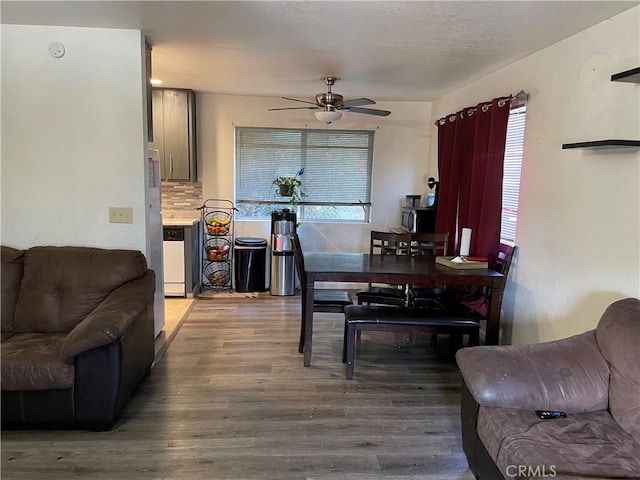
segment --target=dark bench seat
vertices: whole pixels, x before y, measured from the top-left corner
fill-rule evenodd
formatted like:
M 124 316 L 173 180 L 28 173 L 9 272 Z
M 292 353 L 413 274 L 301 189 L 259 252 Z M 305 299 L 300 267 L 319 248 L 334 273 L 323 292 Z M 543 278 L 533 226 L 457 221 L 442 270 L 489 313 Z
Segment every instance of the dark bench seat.
M 346 379 L 352 379 L 354 374 L 356 342 L 357 332 L 364 330 L 405 333 L 438 333 L 449 334 L 451 338 L 451 348 L 453 354 L 462 344 L 462 335 L 469 335 L 469 345 L 478 345 L 480 325 L 478 321 L 465 313 L 443 310 L 437 310 L 358 305 L 350 305 L 345 307 L 345 330 L 343 352 L 343 362 L 347 364 L 346 373 Z

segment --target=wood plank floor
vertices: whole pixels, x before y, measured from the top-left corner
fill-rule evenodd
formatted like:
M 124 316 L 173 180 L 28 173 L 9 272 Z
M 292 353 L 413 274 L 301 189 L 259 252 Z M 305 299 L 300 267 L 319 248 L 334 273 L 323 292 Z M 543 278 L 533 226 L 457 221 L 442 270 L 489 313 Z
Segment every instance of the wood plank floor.
M 127 406 L 112 432 L 62 431 L 3 431 L 1 441 L 1 479 L 211 479 L 356 480 L 397 479 L 472 480 L 461 446 L 459 411 L 460 375 L 454 363 L 446 358 L 446 344 L 431 349 L 427 340 L 418 338 L 398 349 L 391 334 L 364 332 L 358 349 L 355 379 L 348 382 L 341 359 L 343 317 L 335 314 L 316 314 L 312 367 L 304 368 L 297 347 L 299 331 L 300 297 L 273 297 L 262 293 L 258 298 L 198 299 L 177 336 Z

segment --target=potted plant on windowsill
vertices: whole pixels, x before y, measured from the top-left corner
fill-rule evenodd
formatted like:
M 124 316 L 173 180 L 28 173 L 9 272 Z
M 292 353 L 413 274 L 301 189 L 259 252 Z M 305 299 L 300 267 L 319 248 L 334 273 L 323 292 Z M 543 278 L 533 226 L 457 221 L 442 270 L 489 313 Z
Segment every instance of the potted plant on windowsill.
M 301 168 L 294 177 L 286 176 L 280 176 L 272 182 L 277 188 L 276 195 L 283 197 L 289 197 L 289 202 L 292 206 L 298 204 L 302 198 L 307 196 L 306 192 L 303 189 L 303 185 L 301 180 L 299 177 L 304 174 L 304 168 Z

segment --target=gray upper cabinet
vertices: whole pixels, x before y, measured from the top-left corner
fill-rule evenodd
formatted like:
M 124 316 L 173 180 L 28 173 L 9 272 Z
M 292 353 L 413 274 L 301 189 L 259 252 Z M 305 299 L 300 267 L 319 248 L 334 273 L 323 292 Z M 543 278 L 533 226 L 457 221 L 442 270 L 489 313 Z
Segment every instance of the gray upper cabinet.
M 161 179 L 168 180 L 197 181 L 196 163 L 197 165 L 196 146 L 195 117 L 196 112 L 195 103 L 195 94 L 192 90 L 176 89 L 163 89 L 153 88 L 153 141 L 150 146 L 160 151 Z

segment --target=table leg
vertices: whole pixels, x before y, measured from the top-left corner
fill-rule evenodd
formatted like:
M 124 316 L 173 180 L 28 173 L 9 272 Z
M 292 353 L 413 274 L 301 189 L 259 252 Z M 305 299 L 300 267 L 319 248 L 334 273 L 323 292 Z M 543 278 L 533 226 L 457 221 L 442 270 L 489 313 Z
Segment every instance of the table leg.
M 313 328 L 313 309 L 314 287 L 314 280 L 307 278 L 304 306 L 305 311 L 304 315 L 305 323 L 304 344 L 303 348 L 304 352 L 304 366 L 307 367 L 311 365 L 312 344 Z
M 489 313 L 487 321 L 487 328 L 485 338 L 485 345 L 499 345 L 500 321 L 501 309 L 503 290 L 502 281 L 496 281 L 492 287 L 491 295 L 489 297 Z
M 306 331 L 305 327 L 306 323 L 305 321 L 306 309 L 306 284 L 301 286 L 302 289 L 301 294 L 301 325 L 299 343 L 298 352 L 303 354 L 304 350 L 304 344 Z

